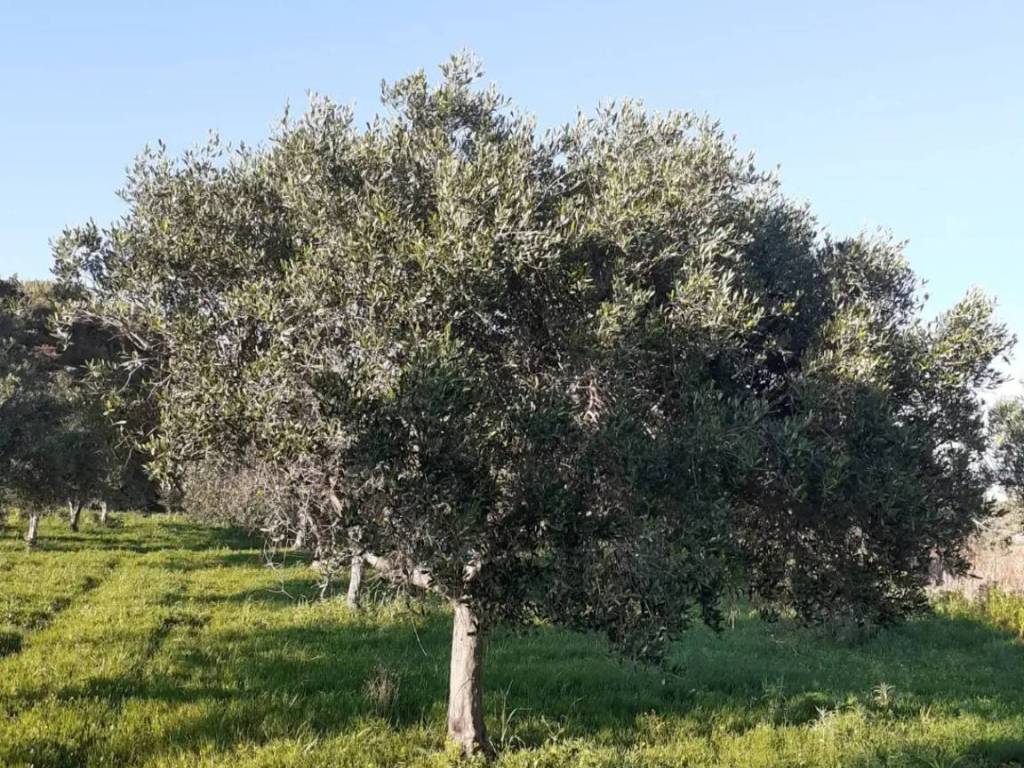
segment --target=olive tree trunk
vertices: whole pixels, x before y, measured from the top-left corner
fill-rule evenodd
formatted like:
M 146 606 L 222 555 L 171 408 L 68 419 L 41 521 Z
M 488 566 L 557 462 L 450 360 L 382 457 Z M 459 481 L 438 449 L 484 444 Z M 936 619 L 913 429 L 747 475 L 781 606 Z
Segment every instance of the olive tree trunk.
M 465 755 L 480 753 L 491 755 L 493 750 L 486 733 L 483 711 L 482 686 L 483 638 L 479 621 L 472 608 L 459 600 L 454 606 L 454 613 L 449 686 L 448 737 L 459 745 Z
M 29 547 L 35 546 L 37 539 L 38 531 L 39 515 L 35 513 L 29 515 L 29 521 L 28 530 L 25 537 L 26 542 Z
M 100 508 L 100 512 L 99 519 L 100 524 L 106 525 L 108 521 L 108 505 L 106 501 L 99 501 Z
M 364 560 L 361 554 L 353 553 L 351 560 L 350 577 L 347 594 L 347 603 L 350 608 L 359 609 L 361 604 L 360 590 L 364 567 Z
M 69 527 L 72 532 L 77 532 L 79 529 L 79 522 L 81 510 L 83 505 L 82 502 L 73 502 L 68 499 L 69 517 Z
M 304 515 L 300 515 L 298 519 L 295 537 L 291 547 L 292 551 L 298 551 L 302 550 L 306 547 L 307 533 L 307 521 Z

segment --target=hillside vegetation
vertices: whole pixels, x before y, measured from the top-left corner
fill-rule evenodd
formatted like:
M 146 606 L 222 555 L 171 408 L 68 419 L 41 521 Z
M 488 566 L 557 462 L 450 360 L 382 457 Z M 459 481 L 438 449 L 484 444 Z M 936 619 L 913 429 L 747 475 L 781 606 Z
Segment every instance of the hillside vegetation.
M 290 554 L 271 569 L 257 543 L 232 530 L 199 526 L 180 517 L 125 515 L 111 528 L 85 520 L 80 533 L 70 533 L 59 519 L 43 518 L 39 548 L 27 552 L 13 520 L 0 541 L 0 761 L 1 766 L 341 766 L 446 765 L 459 760 L 445 745 L 444 729 L 450 620 L 447 607 L 394 601 L 370 584 L 362 613 L 351 612 L 340 598 L 321 600 L 318 580 L 305 561 Z M 996 616 L 982 604 L 947 599 L 933 614 L 855 642 L 780 622 L 762 623 L 746 610 L 731 610 L 720 633 L 697 628 L 672 648 L 667 670 L 621 663 L 596 638 L 542 627 L 522 635 L 499 630 L 489 639 L 485 711 L 502 766 L 998 766 L 1024 763 L 1024 612 L 1018 599 L 990 597 Z

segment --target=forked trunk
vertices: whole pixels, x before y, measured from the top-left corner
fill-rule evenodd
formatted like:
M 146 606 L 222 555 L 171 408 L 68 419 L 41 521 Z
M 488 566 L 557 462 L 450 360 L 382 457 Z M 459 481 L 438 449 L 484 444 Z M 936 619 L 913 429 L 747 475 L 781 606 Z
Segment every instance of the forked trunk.
M 72 532 L 77 532 L 79 529 L 79 519 L 83 503 L 68 501 L 69 513 L 69 527 Z
M 106 501 L 100 501 L 100 510 L 99 521 L 101 525 L 106 525 L 108 521 L 108 506 Z
M 29 519 L 29 524 L 25 539 L 28 546 L 31 547 L 35 545 L 37 540 L 39 518 L 39 514 L 30 514 Z
M 483 753 L 489 756 L 494 753 L 486 733 L 483 711 L 482 686 L 483 638 L 479 621 L 471 608 L 463 602 L 455 602 L 454 611 L 449 687 L 448 730 L 449 738 L 459 744 L 464 755 Z
M 347 595 L 347 603 L 350 608 L 357 609 L 361 606 L 360 590 L 364 566 L 364 561 L 362 555 L 354 553 L 351 558 L 350 577 Z

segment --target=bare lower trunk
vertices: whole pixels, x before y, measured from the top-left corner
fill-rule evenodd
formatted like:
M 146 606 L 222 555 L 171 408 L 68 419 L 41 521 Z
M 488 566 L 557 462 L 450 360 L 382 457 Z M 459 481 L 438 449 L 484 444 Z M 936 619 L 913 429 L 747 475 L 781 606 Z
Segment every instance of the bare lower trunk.
M 77 532 L 79 529 L 79 519 L 83 503 L 68 501 L 69 513 L 69 527 L 72 532 Z
M 35 545 L 37 539 L 39 518 L 39 514 L 30 514 L 29 519 L 29 524 L 25 539 L 27 544 L 31 547 Z
M 291 548 L 296 551 L 304 549 L 306 545 L 307 533 L 307 526 L 306 517 L 300 516 L 297 525 L 296 535 Z
M 361 606 L 360 597 L 360 590 L 364 566 L 364 561 L 361 554 L 353 554 L 351 559 L 350 576 L 347 595 L 347 603 L 350 608 L 357 609 Z
M 455 602 L 454 611 L 449 688 L 448 737 L 459 744 L 465 755 L 479 753 L 490 755 L 494 753 L 487 737 L 483 715 L 482 692 L 483 637 L 478 619 L 470 607 L 462 602 Z
M 100 510 L 99 521 L 101 525 L 106 525 L 108 521 L 108 506 L 106 501 L 100 501 Z

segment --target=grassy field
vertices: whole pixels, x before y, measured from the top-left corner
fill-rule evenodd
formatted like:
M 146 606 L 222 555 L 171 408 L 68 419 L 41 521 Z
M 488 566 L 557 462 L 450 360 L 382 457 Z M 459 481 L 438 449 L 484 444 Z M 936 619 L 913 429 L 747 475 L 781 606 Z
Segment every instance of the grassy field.
M 87 521 L 79 534 L 68 533 L 59 519 L 43 522 L 39 549 L 29 553 L 10 528 L 0 541 L 0 766 L 381 766 L 454 764 L 443 740 L 449 622 L 442 609 L 377 600 L 357 615 L 340 600 L 319 601 L 315 577 L 301 559 L 289 558 L 280 568 L 266 568 L 257 545 L 234 531 L 202 528 L 180 518 L 124 516 L 110 529 Z M 1001 599 L 994 610 L 948 601 L 938 612 L 858 644 L 835 643 L 818 633 L 733 612 L 723 632 L 695 631 L 673 651 L 679 675 L 621 663 L 594 638 L 551 630 L 495 635 L 487 652 L 487 718 L 504 766 L 990 766 L 1024 764 L 1024 612 L 1019 601 Z

